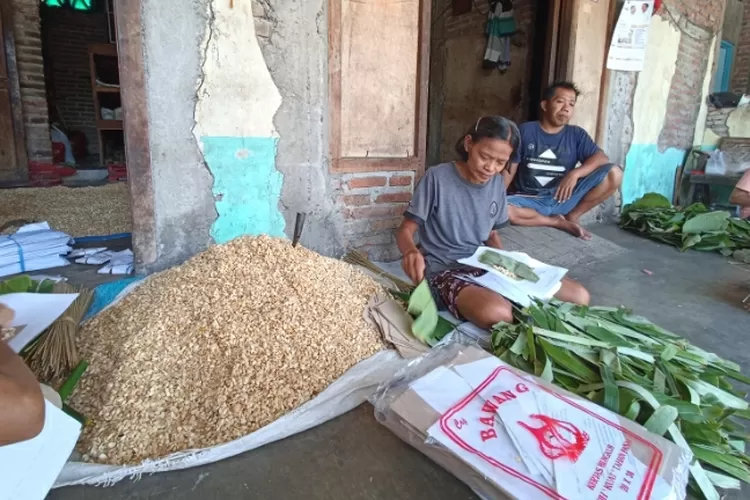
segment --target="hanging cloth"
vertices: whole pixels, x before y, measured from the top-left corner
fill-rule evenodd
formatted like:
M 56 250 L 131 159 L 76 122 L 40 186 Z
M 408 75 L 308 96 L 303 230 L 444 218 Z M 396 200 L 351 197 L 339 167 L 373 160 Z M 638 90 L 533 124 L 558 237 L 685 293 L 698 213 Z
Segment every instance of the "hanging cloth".
M 512 0 L 490 0 L 490 8 L 486 30 L 486 34 L 488 38 L 486 50 L 484 58 L 483 67 L 490 69 L 496 68 L 503 72 L 511 65 L 510 56 L 511 51 L 510 44 L 510 38 L 517 30 Z

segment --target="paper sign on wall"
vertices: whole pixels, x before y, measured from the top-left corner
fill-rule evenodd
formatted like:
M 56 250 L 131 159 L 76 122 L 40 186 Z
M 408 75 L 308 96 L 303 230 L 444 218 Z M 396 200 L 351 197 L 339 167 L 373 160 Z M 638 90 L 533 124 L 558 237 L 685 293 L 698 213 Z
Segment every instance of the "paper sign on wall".
M 654 0 L 626 0 L 618 20 L 612 40 L 607 60 L 607 68 L 612 70 L 641 72 L 644 68 L 645 54 L 648 37 L 648 31 L 654 8 Z

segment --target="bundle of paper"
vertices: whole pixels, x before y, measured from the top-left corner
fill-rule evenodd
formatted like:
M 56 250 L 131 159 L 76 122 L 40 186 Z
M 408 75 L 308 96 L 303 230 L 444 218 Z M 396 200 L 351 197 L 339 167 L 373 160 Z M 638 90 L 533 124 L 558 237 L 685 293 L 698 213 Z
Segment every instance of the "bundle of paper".
M 15 233 L 11 235 L 0 235 L 0 277 L 18 273 L 69 265 L 69 261 L 62 257 L 71 251 L 71 237 L 64 233 L 52 230 L 46 222 L 24 225 Z
M 521 252 L 511 252 L 485 247 L 479 247 L 472 257 L 459 260 L 459 263 L 488 271 L 485 275 L 478 277 L 466 277 L 467 280 L 499 293 L 508 299 L 525 307 L 531 304 L 533 299 L 549 300 L 560 290 L 562 278 L 567 274 L 567 269 L 545 264 Z M 493 260 L 488 258 L 493 254 L 497 255 L 528 268 L 534 273 L 530 276 L 524 277 L 525 273 L 515 273 L 506 269 L 499 265 L 487 264 Z M 531 280 L 527 277 L 536 277 L 536 281 Z
M 692 453 L 595 404 L 531 376 L 519 373 L 479 348 L 456 342 L 440 346 L 409 367 L 389 386 L 381 388 L 375 402 L 377 419 L 398 435 L 451 472 L 485 498 L 602 500 L 627 499 L 684 499 Z

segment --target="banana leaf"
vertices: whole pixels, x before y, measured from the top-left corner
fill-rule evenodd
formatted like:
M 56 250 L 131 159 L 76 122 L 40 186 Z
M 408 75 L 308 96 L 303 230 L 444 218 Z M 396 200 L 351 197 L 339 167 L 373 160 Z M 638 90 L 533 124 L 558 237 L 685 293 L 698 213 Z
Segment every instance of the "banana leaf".
M 0 282 L 0 295 L 15 293 L 51 293 L 54 286 L 54 282 L 50 280 L 46 280 L 38 281 L 32 280 L 30 276 L 26 275 L 20 275 Z
M 672 440 L 679 446 L 692 450 L 697 460 L 690 467 L 690 487 L 697 496 L 711 500 L 720 498 L 716 488 L 736 488 L 739 482 L 750 482 L 750 459 L 741 451 L 750 437 L 739 419 L 750 420 L 750 407 L 744 396 L 730 381 L 749 383 L 750 378 L 740 373 L 738 365 L 692 345 L 686 340 L 624 309 L 574 306 L 553 301 L 548 304 L 537 303 L 516 313 L 517 323 L 495 325 L 492 334 L 493 350 L 506 362 L 530 373 L 544 374 L 547 380 L 565 389 L 583 396 Z M 692 213 L 702 214 L 700 207 L 692 207 Z
M 533 283 L 537 283 L 540 278 L 531 267 L 508 256 L 499 254 L 493 251 L 487 250 L 482 253 L 478 258 L 479 262 L 485 265 L 498 269 L 503 269 L 516 276 L 521 279 L 527 280 Z
M 665 197 L 654 193 L 650 193 L 623 208 L 620 227 L 654 240 L 678 247 L 683 251 L 690 249 L 707 252 L 714 251 L 727 255 L 736 254 L 738 258 L 742 258 L 742 250 L 750 249 L 750 222 L 731 217 L 730 213 L 725 211 L 709 212 L 705 206 L 699 203 L 680 209 L 673 207 Z
M 413 317 L 412 330 L 412 334 L 423 343 L 430 346 L 437 344 L 444 337 L 449 333 L 455 329 L 454 325 L 439 315 L 438 309 L 426 280 L 420 283 L 413 291 L 409 297 L 407 311 Z

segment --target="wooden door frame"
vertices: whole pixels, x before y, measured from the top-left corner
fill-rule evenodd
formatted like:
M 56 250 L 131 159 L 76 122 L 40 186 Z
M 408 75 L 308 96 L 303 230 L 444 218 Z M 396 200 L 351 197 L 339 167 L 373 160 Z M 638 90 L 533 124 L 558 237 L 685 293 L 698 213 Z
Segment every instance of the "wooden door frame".
M 132 245 L 135 256 L 135 265 L 137 273 L 144 273 L 158 258 L 156 239 L 156 221 L 149 132 L 148 101 L 145 76 L 142 7 L 143 0 L 114 0 L 115 18 L 117 30 L 118 61 L 124 122 L 123 126 L 132 216 Z
M 0 4 L 0 18 L 2 22 L 0 29 L 0 34 L 3 38 L 3 43 L 5 50 L 5 58 L 8 76 L 8 84 L 11 108 L 11 120 L 13 124 L 14 143 L 16 162 L 16 180 L 24 182 L 28 180 L 28 159 L 22 108 L 22 101 L 19 75 L 17 65 L 17 60 L 14 30 L 14 12 L 11 3 L 3 0 Z
M 545 59 L 543 75 L 545 81 L 542 89 L 555 81 L 569 79 L 571 73 L 570 42 L 573 35 L 571 30 L 572 16 L 579 2 L 591 0 L 549 0 L 550 4 L 546 37 Z M 596 141 L 601 145 L 606 133 L 606 120 L 607 98 L 610 86 L 610 72 L 606 66 L 606 52 L 605 54 L 601 82 L 600 86 L 599 105 L 596 130 L 592 131 L 595 135 Z M 607 42 L 607 53 L 614 31 L 617 0 L 600 0 L 609 2 Z
M 349 173 L 391 171 L 414 171 L 417 180 L 424 174 L 427 158 L 427 140 L 428 106 L 430 62 L 432 0 L 420 0 L 417 76 L 415 135 L 415 155 L 407 158 L 366 158 L 362 157 L 350 158 L 341 156 L 341 0 L 328 0 L 328 52 L 329 114 L 330 118 L 329 133 L 330 169 L 332 173 Z
M 607 102 L 609 94 L 611 82 L 611 75 L 610 71 L 607 67 L 607 57 L 605 54 L 604 66 L 602 76 L 602 80 L 600 88 L 600 106 L 598 116 L 595 140 L 601 145 L 605 142 L 606 137 Z M 607 43 L 608 51 L 614 34 L 617 18 L 617 0 L 609 0 L 608 26 Z

